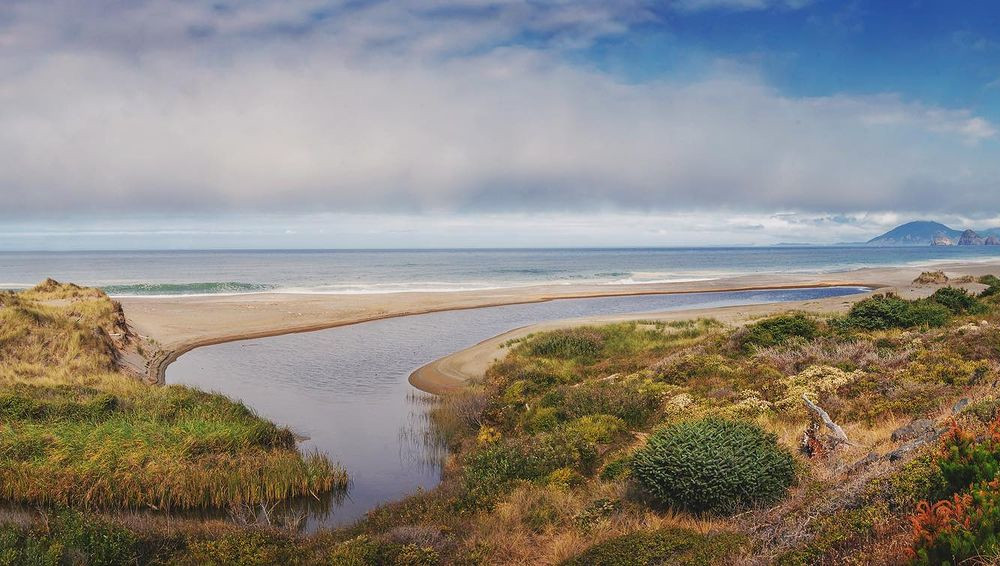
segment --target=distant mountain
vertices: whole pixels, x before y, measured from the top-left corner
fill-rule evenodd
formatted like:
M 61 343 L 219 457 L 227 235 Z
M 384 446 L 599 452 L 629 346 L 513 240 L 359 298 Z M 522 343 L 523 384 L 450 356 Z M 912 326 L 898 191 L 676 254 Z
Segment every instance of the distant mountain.
M 962 235 L 962 231 L 953 229 L 941 223 L 929 221 L 914 221 L 899 226 L 869 241 L 868 245 L 887 246 L 925 246 L 932 245 L 936 239 L 940 242 L 942 236 L 956 243 Z
M 970 230 L 957 230 L 940 223 L 931 221 L 914 221 L 899 226 L 869 241 L 867 245 L 880 246 L 923 246 L 934 245 L 938 246 L 959 245 L 1000 245 L 1000 228 L 992 228 L 978 231 Z

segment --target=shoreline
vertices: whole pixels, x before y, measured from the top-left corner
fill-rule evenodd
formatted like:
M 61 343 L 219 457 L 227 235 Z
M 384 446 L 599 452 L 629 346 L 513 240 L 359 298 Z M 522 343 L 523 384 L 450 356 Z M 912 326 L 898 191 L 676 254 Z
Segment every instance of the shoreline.
M 146 377 L 151 383 L 164 384 L 166 368 L 180 356 L 196 348 L 228 342 L 315 331 L 390 318 L 437 312 L 545 302 L 556 300 L 658 295 L 854 286 L 876 289 L 894 288 L 906 293 L 913 279 L 926 269 L 910 266 L 861 268 L 833 274 L 756 274 L 704 281 L 638 285 L 612 289 L 605 286 L 541 286 L 487 291 L 348 295 L 304 295 L 259 293 L 239 295 L 163 298 L 120 298 L 130 322 L 140 334 L 155 341 L 159 350 L 147 363 Z M 979 275 L 1000 271 L 1000 261 L 993 262 L 955 263 L 939 267 L 952 275 Z M 410 377 L 414 387 L 431 393 L 441 390 L 439 383 Z M 428 376 L 430 370 L 426 366 L 413 373 Z M 793 308 L 792 303 L 777 303 L 786 309 Z M 859 293 L 856 300 L 870 294 Z
M 402 312 L 356 319 L 331 321 L 305 326 L 291 326 L 253 332 L 243 332 L 230 334 L 183 343 L 169 349 L 160 351 L 150 359 L 147 371 L 149 381 L 158 385 L 165 385 L 165 374 L 167 367 L 182 355 L 196 348 L 232 342 L 293 334 L 312 332 L 387 319 L 443 312 L 528 304 L 536 304 L 559 300 L 580 300 L 600 298 L 645 296 L 650 295 L 673 295 L 756 291 L 840 287 L 861 287 L 875 289 L 887 287 L 871 284 L 831 282 L 827 283 L 728 288 L 704 290 L 653 290 L 626 292 L 583 294 L 575 294 L 564 296 L 549 296 L 538 298 L 462 306 L 435 308 Z M 411 374 L 411 384 L 422 391 L 437 394 L 413 383 Z
M 598 316 L 548 321 L 516 328 L 434 361 L 415 370 L 408 378 L 410 384 L 423 392 L 438 395 L 451 393 L 461 389 L 468 383 L 482 378 L 490 365 L 504 356 L 507 343 L 537 333 L 570 328 L 640 320 L 646 321 L 667 322 L 700 318 L 712 318 L 727 324 L 741 324 L 754 319 L 792 310 L 819 313 L 846 312 L 850 305 L 881 290 L 898 289 L 894 287 L 875 287 L 864 285 L 869 291 L 850 295 L 820 299 L 715 307 Z

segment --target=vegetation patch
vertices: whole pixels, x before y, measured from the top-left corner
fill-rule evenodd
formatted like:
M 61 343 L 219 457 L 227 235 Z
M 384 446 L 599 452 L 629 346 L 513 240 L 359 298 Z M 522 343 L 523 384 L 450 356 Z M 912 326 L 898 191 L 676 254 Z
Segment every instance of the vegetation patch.
M 739 347 L 745 351 L 749 351 L 754 348 L 768 347 L 781 345 L 793 339 L 810 340 L 816 337 L 819 333 L 819 324 L 812 318 L 804 314 L 798 313 L 771 317 L 746 326 L 742 331 L 736 333 L 734 337 Z
M 0 315 L 0 497 L 9 501 L 97 509 L 189 509 L 260 503 L 328 492 L 346 487 L 347 475 L 323 456 L 299 454 L 291 432 L 256 416 L 248 407 L 223 397 L 180 386 L 153 387 L 119 371 L 120 346 L 130 338 L 120 308 L 100 291 L 48 281 L 31 290 L 6 296 Z
M 713 418 L 688 421 L 669 426 L 650 437 L 645 447 L 634 455 L 633 462 L 633 475 L 656 502 L 697 513 L 729 513 L 757 504 L 771 503 L 783 497 L 795 478 L 795 466 L 791 454 L 777 444 L 776 436 L 751 423 Z
M 741 548 L 747 542 L 743 536 L 733 533 L 719 533 L 706 535 L 679 528 L 672 528 L 654 531 L 640 531 L 621 536 L 595 545 L 577 557 L 563 562 L 563 566 L 643 566 L 653 564 L 670 564 L 680 566 L 707 566 L 722 563 Z
M 953 312 L 946 306 L 933 300 L 908 301 L 890 293 L 873 296 L 856 303 L 843 321 L 846 327 L 869 331 L 893 329 L 893 328 L 938 327 L 947 324 Z
M 985 305 L 974 296 L 963 289 L 955 287 L 945 287 L 937 290 L 929 297 L 929 301 L 939 304 L 945 307 L 954 315 L 977 314 L 982 314 L 987 310 Z

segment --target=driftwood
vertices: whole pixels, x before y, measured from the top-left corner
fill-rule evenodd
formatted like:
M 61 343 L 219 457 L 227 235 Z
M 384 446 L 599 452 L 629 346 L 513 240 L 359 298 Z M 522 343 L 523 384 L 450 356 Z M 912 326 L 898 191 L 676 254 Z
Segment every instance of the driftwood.
M 844 430 L 830 418 L 827 412 L 811 401 L 803 393 L 802 398 L 807 408 L 812 414 L 815 420 L 825 425 L 832 432 L 832 438 L 836 443 L 851 444 Z

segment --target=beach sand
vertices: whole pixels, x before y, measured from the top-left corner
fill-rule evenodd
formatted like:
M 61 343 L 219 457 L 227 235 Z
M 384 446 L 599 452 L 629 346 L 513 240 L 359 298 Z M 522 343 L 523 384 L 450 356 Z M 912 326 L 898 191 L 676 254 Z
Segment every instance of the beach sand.
M 849 285 L 894 288 L 905 294 L 922 292 L 909 284 L 927 267 L 869 268 L 830 274 L 761 274 L 692 282 L 639 285 L 549 285 L 482 291 L 426 293 L 362 294 L 298 294 L 266 293 L 237 295 L 159 298 L 120 298 L 131 325 L 141 334 L 153 340 L 161 350 L 149 363 L 149 380 L 162 383 L 164 370 L 176 357 L 196 347 L 237 340 L 316 330 L 390 317 L 439 311 L 545 301 L 554 299 L 647 294 Z M 497 344 L 517 335 L 511 334 L 489 340 L 468 350 L 454 354 L 418 370 L 410 382 L 427 392 L 438 393 L 457 387 L 468 378 L 481 376 L 486 366 L 498 355 Z M 844 310 L 860 296 L 794 303 L 673 312 L 659 316 L 645 316 L 641 318 L 675 319 L 708 316 L 733 321 L 770 312 L 795 308 L 822 311 Z M 985 263 L 959 263 L 934 266 L 952 276 L 1000 273 L 1000 262 Z M 530 333 L 552 325 L 581 324 L 574 322 L 548 323 L 513 332 Z

